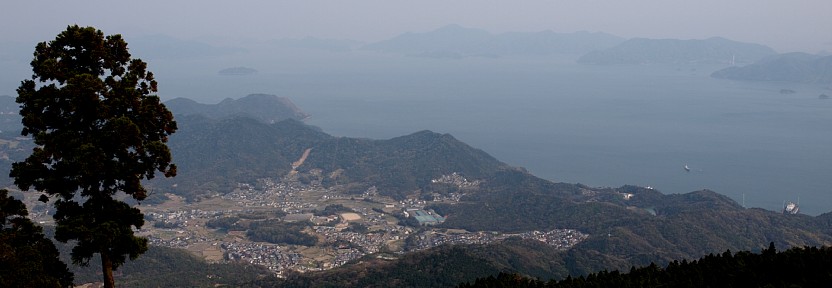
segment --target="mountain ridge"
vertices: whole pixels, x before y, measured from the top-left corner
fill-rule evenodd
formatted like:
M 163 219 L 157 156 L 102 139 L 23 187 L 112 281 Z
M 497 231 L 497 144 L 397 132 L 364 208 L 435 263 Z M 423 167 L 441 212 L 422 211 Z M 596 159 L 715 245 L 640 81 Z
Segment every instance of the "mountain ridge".
M 187 98 L 175 98 L 164 102 L 165 106 L 175 115 L 192 115 L 197 114 L 212 118 L 219 119 L 229 117 L 240 116 L 250 117 L 268 123 L 273 123 L 289 118 L 301 120 L 310 116 L 296 106 L 289 98 L 266 94 L 250 94 L 238 99 L 227 98 L 216 104 L 203 104 Z
M 317 128 L 293 119 L 289 119 L 271 124 L 245 117 L 234 117 L 217 120 L 198 115 L 177 117 L 180 131 L 171 136 L 170 145 L 174 160 L 179 166 L 179 177 L 163 181 L 178 184 L 176 190 L 189 196 L 195 196 L 190 191 L 227 189 L 239 182 L 251 182 L 257 179 L 284 175 L 292 170 L 291 164 L 307 149 L 312 149 L 303 165 L 296 168 L 300 172 L 309 172 L 313 169 L 321 169 L 328 173 L 344 170 L 337 178 L 324 180 L 338 183 L 356 183 L 363 187 L 378 186 L 381 194 L 401 198 L 411 191 L 417 190 L 430 184 L 431 179 L 455 172 L 462 173 L 469 177 L 484 178 L 501 169 L 513 169 L 479 149 L 475 149 L 447 134 L 440 134 L 426 130 L 385 140 L 377 140 L 335 137 L 322 132 Z
M 774 50 L 764 45 L 740 42 L 718 37 L 712 37 L 705 39 L 691 39 L 687 40 L 675 39 L 661 39 L 635 38 L 625 41 L 614 47 L 608 49 L 590 52 L 580 57 L 577 63 L 601 65 L 625 65 L 648 64 L 687 64 L 694 63 L 715 64 L 750 63 L 771 55 L 777 54 Z

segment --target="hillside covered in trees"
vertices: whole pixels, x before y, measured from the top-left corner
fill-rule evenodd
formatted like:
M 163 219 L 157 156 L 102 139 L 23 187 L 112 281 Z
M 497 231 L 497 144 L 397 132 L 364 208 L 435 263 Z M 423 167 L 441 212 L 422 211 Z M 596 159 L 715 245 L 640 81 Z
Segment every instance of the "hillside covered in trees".
M 380 194 L 400 199 L 445 192 L 447 188 L 430 180 L 456 172 L 481 183 L 465 193 L 458 203 L 427 203 L 428 207 L 448 219 L 437 228 L 508 232 L 559 229 L 576 229 L 591 236 L 572 249 L 541 254 L 545 250 L 506 248 L 505 261 L 485 261 L 492 256 L 478 258 L 477 263 L 496 263 L 479 271 L 508 271 L 555 279 L 607 269 L 626 269 L 633 265 L 666 264 L 678 259 L 692 259 L 718 251 L 762 250 L 764 243 L 774 242 L 779 247 L 821 246 L 832 244 L 831 226 L 827 216 L 788 215 L 761 209 L 746 209 L 731 199 L 710 190 L 668 195 L 645 187 L 596 188 L 578 184 L 551 182 L 500 162 L 482 151 L 471 147 L 447 135 L 424 131 L 387 140 L 377 140 L 335 137 L 293 119 L 270 124 L 240 117 L 215 120 L 192 116 L 179 118 L 182 131 L 171 139 L 171 147 L 180 169 L 175 193 L 196 199 L 206 191 L 222 193 L 235 185 L 266 177 L 280 177 L 292 171 L 292 165 L 308 149 L 312 149 L 303 164 L 295 168 L 301 178 L 316 170 L 323 171 L 323 186 L 342 187 L 348 191 L 361 192 L 374 185 Z M 453 262 L 455 258 L 438 252 L 425 251 L 402 259 L 385 261 L 375 273 L 359 273 L 352 269 L 371 269 L 366 266 L 350 265 L 324 272 L 307 273 L 294 278 L 299 283 L 320 284 L 317 279 L 345 279 L 352 283 L 383 283 L 399 281 L 404 275 L 393 271 L 410 271 L 405 268 L 421 257 Z M 452 283 L 473 280 L 464 266 L 442 265 Z M 546 264 L 531 268 L 519 264 L 542 258 Z M 482 251 L 482 245 L 459 246 L 462 251 Z
M 698 260 L 688 261 L 673 261 L 663 268 L 654 264 L 638 268 L 632 267 L 629 272 L 613 271 L 603 271 L 579 277 L 569 277 L 563 280 L 546 282 L 514 274 L 502 273 L 495 277 L 491 276 L 467 283 L 459 284 L 459 288 L 478 287 L 542 287 L 563 288 L 596 287 L 824 287 L 832 282 L 832 248 L 826 247 L 797 247 L 781 252 L 777 252 L 773 243 L 768 248 L 758 253 L 746 251 L 733 253 L 729 250 L 719 254 L 710 254 Z
M 772 241 L 779 247 L 823 246 L 832 243 L 832 213 L 818 216 L 790 215 L 759 209 L 746 209 L 729 198 L 709 190 L 666 195 L 657 190 L 636 186 L 598 188 L 577 184 L 552 182 L 500 162 L 486 153 L 459 141 L 450 135 L 423 131 L 386 140 L 373 140 L 331 136 L 314 127 L 292 119 L 271 123 L 240 116 L 218 119 L 195 115 L 182 115 L 176 118 L 180 129 L 170 140 L 174 160 L 179 166 L 179 177 L 151 182 L 155 189 L 181 195 L 192 201 L 230 192 L 239 183 L 252 183 L 261 178 L 281 179 L 293 171 L 300 182 L 316 173 L 323 175 L 321 185 L 360 193 L 375 185 L 379 194 L 397 199 L 431 199 L 423 196 L 453 192 L 462 195 L 456 203 L 427 202 L 427 207 L 448 219 L 434 229 L 462 229 L 470 231 L 494 231 L 508 233 L 533 230 L 576 229 L 590 237 L 568 250 L 558 250 L 535 241 L 513 240 L 481 245 L 442 246 L 399 256 L 368 255 L 360 260 L 331 270 L 291 275 L 285 282 L 263 277 L 260 272 L 241 278 L 300 287 L 370 287 L 396 283 L 412 287 L 428 278 L 434 286 L 450 286 L 503 272 L 521 274 L 543 279 L 563 279 L 605 270 L 621 270 L 653 263 L 663 266 L 679 259 L 693 259 L 719 251 L 759 250 Z M 462 190 L 432 180 L 457 172 L 478 184 Z M 152 249 L 142 260 L 174 263 L 180 260 L 158 260 L 163 256 L 189 261 L 185 254 L 155 255 Z M 136 282 L 143 282 L 142 277 L 125 266 L 120 277 L 136 277 Z M 262 231 L 270 229 L 299 230 L 288 226 L 257 226 Z M 297 161 L 307 150 L 308 155 L 300 166 Z M 262 239 L 286 244 L 287 239 Z M 200 272 L 193 272 L 193 277 L 204 277 Z M 234 271 L 241 267 L 221 266 Z M 225 227 L 229 230 L 244 229 L 239 227 Z

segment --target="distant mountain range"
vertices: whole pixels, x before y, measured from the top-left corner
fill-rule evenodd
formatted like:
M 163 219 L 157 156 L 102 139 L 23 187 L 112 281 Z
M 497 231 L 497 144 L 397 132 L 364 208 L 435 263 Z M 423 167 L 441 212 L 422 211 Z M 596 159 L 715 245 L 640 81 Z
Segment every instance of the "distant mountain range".
M 803 53 L 786 53 L 768 57 L 749 65 L 738 67 L 731 67 L 714 72 L 711 76 L 715 78 L 720 78 L 737 80 L 760 81 L 774 81 L 806 83 L 832 84 L 832 56 L 826 56 L 814 55 Z
M 699 63 L 712 64 L 721 63 L 725 64 L 736 63 L 751 63 L 768 56 L 776 54 L 774 50 L 766 46 L 756 44 L 739 42 L 717 37 L 700 40 L 656 39 L 633 38 L 608 49 L 590 52 L 579 58 L 578 63 L 603 65 L 662 64 L 680 64 Z
M 436 30 L 424 33 L 405 33 L 390 39 L 365 45 L 362 49 L 368 50 L 426 56 L 435 55 L 441 55 L 443 59 L 449 55 L 472 56 L 484 56 L 489 57 L 507 55 L 537 55 L 560 54 L 582 54 L 590 51 L 612 47 L 625 40 L 616 36 L 604 33 L 577 32 L 573 33 L 557 33 L 550 31 L 546 31 L 531 33 L 513 32 L 494 35 L 482 29 L 467 28 L 456 25 L 447 25 Z
M 272 123 L 287 119 L 303 119 L 309 116 L 298 108 L 292 101 L 285 97 L 279 97 L 275 95 L 261 94 L 251 94 L 244 97 L 237 99 L 228 98 L 216 104 L 204 104 L 185 98 L 176 98 L 163 103 L 176 115 L 201 115 L 209 118 L 220 119 L 235 116 L 244 115 L 263 122 Z

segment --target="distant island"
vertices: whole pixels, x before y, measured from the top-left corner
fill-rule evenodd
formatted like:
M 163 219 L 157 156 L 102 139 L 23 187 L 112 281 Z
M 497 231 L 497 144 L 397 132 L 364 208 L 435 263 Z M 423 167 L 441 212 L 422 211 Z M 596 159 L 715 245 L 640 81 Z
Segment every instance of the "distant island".
M 229 68 L 226 68 L 219 71 L 218 74 L 224 76 L 244 76 L 256 74 L 258 71 L 255 69 L 247 67 L 233 67 Z
M 775 55 L 762 59 L 752 64 L 740 67 L 731 67 L 714 72 L 711 76 L 715 78 L 752 81 L 773 81 L 803 83 L 832 84 L 832 56 L 823 56 L 797 52 Z
M 665 64 L 715 64 L 750 63 L 765 57 L 776 54 L 774 50 L 766 46 L 756 44 L 739 42 L 719 37 L 713 37 L 702 40 L 656 39 L 636 38 L 628 40 L 614 47 L 608 49 L 590 52 L 579 58 L 578 63 L 586 64 L 609 65 Z

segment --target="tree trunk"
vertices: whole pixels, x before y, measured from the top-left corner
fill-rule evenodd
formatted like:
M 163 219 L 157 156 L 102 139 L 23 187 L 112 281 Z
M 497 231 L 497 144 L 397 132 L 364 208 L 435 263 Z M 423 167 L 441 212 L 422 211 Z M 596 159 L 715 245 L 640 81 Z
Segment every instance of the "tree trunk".
M 102 266 L 102 270 L 104 279 L 104 288 L 114 288 L 113 268 L 111 258 L 105 253 L 101 253 Z

